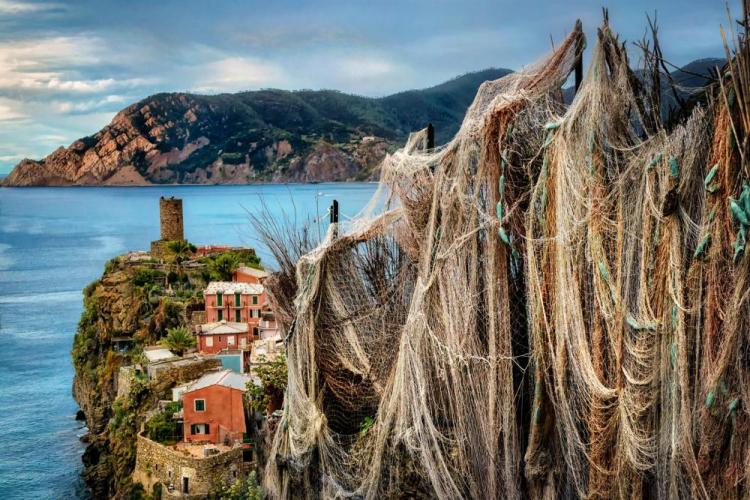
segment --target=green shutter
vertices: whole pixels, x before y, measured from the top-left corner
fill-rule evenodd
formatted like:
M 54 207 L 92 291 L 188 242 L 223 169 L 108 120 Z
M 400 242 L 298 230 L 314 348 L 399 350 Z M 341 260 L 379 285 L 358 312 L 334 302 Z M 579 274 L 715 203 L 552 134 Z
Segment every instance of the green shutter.
M 258 303 L 258 296 L 255 296 L 255 294 L 252 298 L 252 303 L 255 305 L 259 304 Z
M 222 305 L 223 296 L 221 292 L 217 292 L 217 296 L 216 300 L 217 306 L 222 306 L 223 304 Z
M 218 321 L 222 321 L 223 319 L 223 310 L 219 309 L 218 312 Z
M 237 292 L 234 294 L 235 302 L 235 306 L 240 306 L 240 297 L 241 297 L 239 292 Z
M 236 311 L 235 309 L 235 321 L 237 322 L 241 322 L 241 312 L 238 308 Z

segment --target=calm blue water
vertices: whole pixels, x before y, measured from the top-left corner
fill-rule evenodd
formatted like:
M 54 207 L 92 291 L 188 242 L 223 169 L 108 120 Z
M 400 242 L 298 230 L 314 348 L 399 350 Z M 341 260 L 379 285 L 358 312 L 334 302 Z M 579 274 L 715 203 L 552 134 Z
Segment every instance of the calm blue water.
M 285 211 L 297 215 L 298 221 L 315 217 L 316 207 L 322 215 L 335 197 L 340 203 L 341 220 L 353 215 L 367 203 L 376 188 L 375 184 L 317 184 L 313 185 L 195 186 L 129 188 L 0 188 L 0 402 L 0 498 L 78 498 L 86 496 L 85 487 L 79 478 L 83 447 L 77 438 L 86 430 L 74 418 L 78 408 L 71 395 L 73 371 L 69 353 L 82 305 L 81 288 L 101 275 L 105 261 L 128 250 L 148 249 L 150 241 L 159 238 L 158 201 L 160 196 L 183 197 L 186 238 L 197 244 L 242 244 L 254 247 L 266 262 L 269 254 L 260 247 L 247 220 L 247 211 L 259 210 L 261 199 L 278 218 Z

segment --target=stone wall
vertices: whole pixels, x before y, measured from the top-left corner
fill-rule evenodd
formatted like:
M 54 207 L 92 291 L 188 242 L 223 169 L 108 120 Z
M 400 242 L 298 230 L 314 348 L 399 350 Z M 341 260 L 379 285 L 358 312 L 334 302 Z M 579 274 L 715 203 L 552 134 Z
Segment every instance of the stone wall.
M 183 210 L 182 199 L 160 197 L 160 212 L 161 240 L 184 240 L 183 215 Z
M 220 485 L 230 483 L 243 474 L 243 457 L 242 448 L 238 447 L 223 453 L 204 458 L 197 458 L 151 440 L 139 434 L 137 440 L 136 463 L 132 481 L 142 483 L 146 491 L 150 492 L 156 483 L 162 483 L 164 497 L 176 496 L 191 499 L 203 498 Z M 188 478 L 189 494 L 183 494 L 183 478 Z
M 207 323 L 205 310 L 195 310 L 197 311 L 192 311 L 190 319 L 190 323 L 194 330 L 199 326 L 203 324 Z
M 166 245 L 167 241 L 163 240 L 156 240 L 151 242 L 150 251 L 151 256 L 155 258 L 163 258 L 166 254 Z
M 221 361 L 214 358 L 195 354 L 190 357 L 186 356 L 182 358 L 174 360 L 168 360 L 151 363 L 147 366 L 146 370 L 149 378 L 154 379 L 161 377 L 168 372 L 172 372 L 166 377 L 170 380 L 183 380 L 187 381 L 197 379 L 208 371 L 221 369 Z

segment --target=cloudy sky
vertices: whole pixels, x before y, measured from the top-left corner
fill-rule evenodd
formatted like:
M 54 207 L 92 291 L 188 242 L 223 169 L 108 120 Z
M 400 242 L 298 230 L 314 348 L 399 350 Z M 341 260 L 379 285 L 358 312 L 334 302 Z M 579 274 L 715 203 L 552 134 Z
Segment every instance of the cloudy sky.
M 643 34 L 646 13 L 657 11 L 664 55 L 677 65 L 699 58 L 724 55 L 718 25 L 727 23 L 724 0 L 498 0 L 490 1 L 398 0 L 291 1 L 287 0 L 236 1 L 224 0 L 96 0 L 60 1 L 0 0 L 0 173 L 5 173 L 23 157 L 39 158 L 103 127 L 123 106 L 160 91 L 215 93 L 264 88 L 332 88 L 375 97 L 401 90 L 433 85 L 460 74 L 493 66 L 516 69 L 546 53 L 552 40 L 562 39 L 578 17 L 582 19 L 590 40 L 600 19 L 602 3 L 609 6 L 611 22 L 625 40 L 638 40 Z M 739 0 L 729 0 L 734 12 L 739 12 Z

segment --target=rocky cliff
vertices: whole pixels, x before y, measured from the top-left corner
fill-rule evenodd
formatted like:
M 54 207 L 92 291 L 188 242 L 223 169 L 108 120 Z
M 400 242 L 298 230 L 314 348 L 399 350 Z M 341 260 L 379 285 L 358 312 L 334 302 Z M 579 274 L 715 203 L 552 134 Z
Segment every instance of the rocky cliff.
M 387 152 L 399 146 L 411 131 L 423 128 L 429 121 L 435 125 L 438 142 L 448 140 L 457 130 L 467 108 L 481 83 L 507 74 L 509 70 L 491 69 L 468 74 L 432 88 L 405 92 L 377 99 L 344 94 L 336 91 L 293 91 L 269 90 L 209 96 L 180 93 L 157 94 L 125 108 L 115 116 L 112 122 L 94 135 L 77 140 L 67 148 L 61 147 L 41 160 L 24 159 L 3 182 L 9 186 L 112 185 L 140 185 L 170 183 L 225 184 L 260 182 L 293 182 L 366 180 L 378 178 L 377 166 Z

